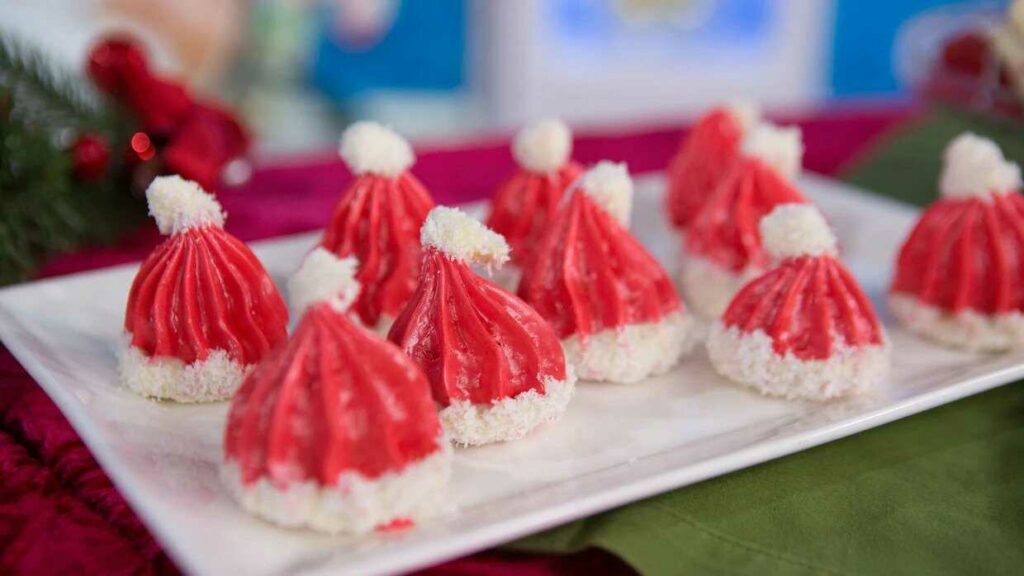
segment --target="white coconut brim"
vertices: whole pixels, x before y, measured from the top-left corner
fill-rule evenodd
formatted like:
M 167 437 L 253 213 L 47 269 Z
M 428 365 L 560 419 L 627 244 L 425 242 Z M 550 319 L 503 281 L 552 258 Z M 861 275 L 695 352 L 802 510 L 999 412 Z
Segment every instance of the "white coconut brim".
M 762 269 L 750 267 L 738 273 L 732 271 L 708 259 L 690 254 L 683 253 L 680 282 L 685 302 L 691 310 L 704 319 L 716 319 L 722 316 L 737 293 L 749 282 L 763 273 Z
M 251 367 L 231 359 L 227 352 L 222 350 L 213 350 L 205 360 L 187 364 L 176 358 L 151 357 L 130 344 L 130 336 L 122 345 L 118 355 L 120 380 L 123 386 L 145 397 L 187 403 L 215 402 L 230 399 L 241 384 Z
M 890 363 L 890 349 L 888 342 L 878 345 L 853 347 L 837 341 L 832 357 L 821 360 L 802 360 L 791 354 L 779 355 L 773 348 L 771 338 L 764 331 L 742 332 L 735 327 L 726 328 L 721 322 L 716 322 L 710 330 L 707 342 L 707 349 L 711 362 L 720 375 L 767 395 L 795 399 L 826 400 L 863 393 L 876 387 L 887 373 Z
M 889 299 L 889 306 L 893 313 L 907 329 L 928 339 L 944 345 L 971 351 L 996 352 L 1024 348 L 1024 315 L 1018 312 L 989 315 L 980 314 L 973 311 L 966 311 L 954 314 L 936 307 L 925 304 L 915 297 L 910 295 L 892 294 Z
M 575 335 L 562 341 L 567 361 L 575 367 L 576 374 L 581 380 L 602 381 L 621 383 L 634 383 L 649 377 L 665 373 L 678 363 L 681 357 L 692 349 L 698 340 L 698 328 L 696 320 L 686 314 L 677 312 L 669 315 L 657 322 L 627 325 L 616 329 L 605 330 L 587 337 L 584 344 Z
M 437 452 L 398 471 L 386 473 L 376 478 L 369 478 L 358 472 L 346 472 L 341 474 L 335 484 L 324 485 L 314 481 L 294 482 L 283 489 L 264 477 L 248 484 L 243 484 L 239 465 L 231 460 L 225 461 L 220 468 L 222 481 L 236 501 L 245 509 L 259 517 L 284 527 L 305 527 L 332 534 L 341 533 L 364 534 L 399 520 L 408 520 L 417 523 L 446 512 L 448 499 L 446 489 L 451 473 L 451 448 L 442 437 Z
M 455 402 L 440 410 L 440 418 L 447 436 L 451 442 L 463 446 L 476 446 L 519 439 L 541 425 L 558 420 L 564 412 L 574 393 L 576 378 L 571 366 L 567 365 L 567 375 L 564 381 L 549 379 L 545 380 L 545 390 L 543 394 L 533 390 L 487 405 L 479 405 L 464 401 Z

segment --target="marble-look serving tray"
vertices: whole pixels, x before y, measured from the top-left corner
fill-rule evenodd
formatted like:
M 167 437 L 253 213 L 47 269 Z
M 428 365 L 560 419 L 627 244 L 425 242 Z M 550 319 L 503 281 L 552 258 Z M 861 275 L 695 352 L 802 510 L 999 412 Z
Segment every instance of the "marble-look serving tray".
M 768 399 L 732 386 L 714 374 L 701 349 L 669 374 L 632 386 L 581 384 L 564 418 L 515 443 L 457 451 L 451 495 L 456 512 L 405 532 L 353 538 L 320 536 L 309 531 L 280 529 L 249 516 L 230 500 L 217 479 L 217 465 L 227 404 L 187 406 L 147 401 L 117 387 L 115 356 L 125 300 L 136 264 L 17 286 L 0 291 L 0 338 L 59 406 L 130 503 L 184 571 L 194 574 L 378 574 L 410 570 L 493 546 L 536 531 L 830 441 L 1024 377 L 1024 356 L 976 355 L 945 350 L 913 338 L 894 325 L 881 300 L 895 250 L 914 219 L 914 210 L 823 178 L 807 176 L 802 186 L 821 206 L 838 231 L 845 259 L 881 309 L 894 343 L 894 368 L 881 393 L 871 397 L 821 405 Z M 640 239 L 672 270 L 676 244 L 663 222 L 660 200 L 662 182 L 657 176 L 639 179 L 633 221 Z M 279 283 L 291 272 L 318 235 L 307 234 L 257 243 L 256 252 Z

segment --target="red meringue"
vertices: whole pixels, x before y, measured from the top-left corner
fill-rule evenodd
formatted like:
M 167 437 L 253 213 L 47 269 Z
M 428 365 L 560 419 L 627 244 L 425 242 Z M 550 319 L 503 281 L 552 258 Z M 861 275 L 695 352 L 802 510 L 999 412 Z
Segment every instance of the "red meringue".
M 517 293 L 553 326 L 565 349 L 567 358 L 581 379 L 632 382 L 669 370 L 692 343 L 690 321 L 668 275 L 657 261 L 627 229 L 632 195 L 632 183 L 624 166 L 602 161 L 585 174 L 562 208 L 556 213 L 538 247 L 534 260 L 525 271 Z
M 778 263 L 769 271 L 747 284 L 734 298 L 721 319 L 712 327 L 707 344 L 710 359 L 720 374 L 768 395 L 823 400 L 862 392 L 876 386 L 886 373 L 889 363 L 889 348 L 884 331 L 871 303 L 857 282 L 836 257 L 835 238 L 821 214 L 811 205 L 789 204 L 776 207 L 759 225 L 765 247 Z
M 741 142 L 746 132 L 758 122 L 759 110 L 751 104 L 716 107 L 704 114 L 692 128 L 667 168 L 666 210 L 672 227 L 682 230 L 688 227 L 706 200 L 723 180 L 732 164 L 739 157 Z
M 294 306 L 303 315 L 291 338 L 274 349 L 245 380 L 231 404 L 225 435 L 222 478 L 241 505 L 263 518 L 287 526 L 305 526 L 328 532 L 365 532 L 399 523 L 406 524 L 435 514 L 442 508 L 443 490 L 450 475 L 450 451 L 444 439 L 427 380 L 416 364 L 393 345 L 349 318 L 346 311 L 359 292 L 353 277 L 356 262 L 351 258 L 340 260 L 321 247 L 311 253 L 289 284 Z
M 778 204 L 807 202 L 792 182 L 799 171 L 802 148 L 799 129 L 784 129 L 761 124 L 744 139 L 742 156 L 734 162 L 728 174 L 704 205 L 686 232 L 681 283 L 687 303 L 695 312 L 707 318 L 718 318 L 732 297 L 746 282 L 764 272 L 769 263 L 769 258 L 762 248 L 758 232 L 758 222 Z
M 490 212 L 485 222 L 488 227 L 505 237 L 511 248 L 512 265 L 521 266 L 530 260 L 535 246 L 553 214 L 557 209 L 565 191 L 582 173 L 582 167 L 570 159 L 571 147 L 571 134 L 565 124 L 556 120 L 544 120 L 525 127 L 517 134 L 512 147 L 520 168 L 514 175 L 499 186 L 491 202 Z
M 218 202 L 193 182 L 174 176 L 156 178 L 147 190 L 148 204 L 161 232 L 170 236 L 142 263 L 129 292 L 124 325 L 128 343 L 118 358 L 122 384 L 144 396 L 187 402 L 219 401 L 231 397 L 247 370 L 286 336 L 287 308 L 268 274 L 249 248 L 222 229 L 224 215 Z
M 469 264 L 502 265 L 508 258 L 509 247 L 502 237 L 456 209 L 438 207 L 432 210 L 423 226 L 421 238 L 424 248 L 420 283 L 406 308 L 396 320 L 388 336 L 422 367 L 431 383 L 434 400 L 443 407 L 439 415 L 450 439 L 458 444 L 476 445 L 517 439 L 542 424 L 559 418 L 571 398 L 575 381 L 555 333 L 533 309 L 498 285 L 474 273 Z
M 341 139 L 340 153 L 356 177 L 342 194 L 320 244 L 340 257 L 355 256 L 360 264 L 357 278 L 363 289 L 354 307 L 363 323 L 384 332 L 416 288 L 420 256 L 419 230 L 434 202 L 425 187 L 408 170 L 414 160 L 412 149 L 404 139 L 389 129 L 371 122 L 358 122 L 347 128 Z
M 944 170 L 940 182 L 942 198 L 926 209 L 901 248 L 890 293 L 890 305 L 894 313 L 910 330 L 943 344 L 966 349 L 995 351 L 1024 347 L 1024 260 L 1024 197 L 1020 195 L 1021 178 L 1019 165 L 1006 160 L 994 142 L 968 133 L 957 137 L 946 149 Z

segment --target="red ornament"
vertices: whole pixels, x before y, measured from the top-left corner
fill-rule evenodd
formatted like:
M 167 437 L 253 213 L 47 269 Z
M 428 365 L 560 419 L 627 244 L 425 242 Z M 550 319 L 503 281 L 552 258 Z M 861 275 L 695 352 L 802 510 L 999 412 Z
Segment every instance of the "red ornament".
M 121 36 L 112 36 L 95 44 L 88 54 L 86 65 L 88 75 L 101 90 L 110 95 L 117 97 L 125 93 L 129 82 L 145 77 L 150 75 L 145 55 L 139 45 L 129 38 Z
M 245 154 L 249 146 L 249 135 L 233 115 L 225 110 L 204 104 L 196 104 L 163 150 L 163 157 L 169 170 L 199 183 L 206 188 L 213 188 L 219 180 L 223 167 L 231 161 Z
M 142 128 L 155 136 L 169 137 L 179 130 L 196 105 L 186 88 L 178 83 L 151 76 L 146 76 L 130 80 L 127 84 L 124 100 L 137 116 Z
M 182 84 L 161 78 L 153 74 L 149 69 L 145 54 L 137 43 L 126 37 L 115 36 L 100 42 L 90 51 L 87 63 L 88 75 L 101 90 L 129 107 L 138 117 L 143 129 L 153 134 L 167 134 L 172 132 L 186 117 L 193 105 L 193 99 Z
M 130 139 L 130 149 L 135 158 L 142 161 L 148 161 L 156 154 L 156 150 L 149 136 L 144 132 L 135 132 Z
M 114 36 L 97 43 L 90 52 L 87 64 L 88 75 L 100 89 L 125 106 L 139 121 L 139 130 L 132 137 L 128 147 L 130 164 L 154 160 L 169 171 L 200 183 L 204 188 L 214 188 L 219 181 L 223 167 L 249 150 L 250 137 L 231 112 L 205 102 L 197 102 L 182 83 L 155 75 L 150 71 L 145 54 L 137 42 L 122 36 Z
M 95 134 L 83 134 L 78 137 L 71 146 L 71 152 L 74 176 L 79 180 L 88 182 L 95 181 L 102 177 L 106 171 L 109 164 L 110 154 L 110 147 L 102 136 Z

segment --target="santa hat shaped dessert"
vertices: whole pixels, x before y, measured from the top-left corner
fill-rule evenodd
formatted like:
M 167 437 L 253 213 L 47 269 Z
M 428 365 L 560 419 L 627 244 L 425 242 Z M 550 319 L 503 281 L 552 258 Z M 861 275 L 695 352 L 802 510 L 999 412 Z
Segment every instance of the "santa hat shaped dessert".
M 580 379 L 631 382 L 667 371 L 693 343 L 691 322 L 666 271 L 627 229 L 632 198 L 632 183 L 624 165 L 601 162 L 587 172 L 551 221 L 532 262 L 525 271 L 517 293 L 554 327 L 568 358 Z
M 274 345 L 286 337 L 287 308 L 268 274 L 247 246 L 223 230 L 224 214 L 218 202 L 195 183 L 176 176 L 156 177 L 146 192 L 150 213 L 167 239 L 142 263 L 129 292 L 124 325 L 128 343 L 118 356 L 122 385 L 144 396 L 186 402 L 203 402 L 230 399 L 250 367 L 261 359 Z
M 547 119 L 527 126 L 518 133 L 512 145 L 512 151 L 520 167 L 512 177 L 501 184 L 494 195 L 486 225 L 503 236 L 510 245 L 512 264 L 519 267 L 528 261 L 547 223 L 557 209 L 565 191 L 582 173 L 582 167 L 570 159 L 572 137 L 568 127 L 562 121 Z
M 681 230 L 687 228 L 703 204 L 726 175 L 731 165 L 739 155 L 743 137 L 759 122 L 760 112 L 757 106 L 751 103 L 742 102 L 714 108 L 702 116 L 692 128 L 669 165 L 666 201 L 667 214 L 673 227 Z
M 451 441 L 464 445 L 477 445 L 517 439 L 540 425 L 560 418 L 573 394 L 575 379 L 552 328 L 526 303 L 473 271 L 470 264 L 499 266 L 509 259 L 509 247 L 502 237 L 458 210 L 439 206 L 430 212 L 422 230 L 423 256 L 419 287 L 387 336 L 423 367 L 431 384 L 435 401 L 441 406 L 440 419 Z
M 926 209 L 900 250 L 890 294 L 890 306 L 894 313 L 910 330 L 943 344 L 966 349 L 995 351 L 1024 347 L 1024 246 L 1024 197 L 1020 194 L 1021 174 L 1019 165 L 1008 161 L 992 141 L 967 133 L 956 138 L 947 146 L 940 183 L 941 198 Z
M 746 282 L 762 273 L 770 262 L 762 247 L 758 230 L 758 222 L 777 205 L 807 202 L 792 182 L 800 170 L 803 148 L 799 128 L 782 128 L 763 123 L 744 138 L 740 157 L 732 165 L 726 177 L 702 207 L 686 232 L 681 282 L 685 298 L 694 311 L 706 318 L 718 318 L 733 296 Z
M 354 308 L 363 323 L 384 332 L 415 290 L 418 275 L 420 253 L 419 230 L 434 202 L 425 187 L 408 170 L 414 160 L 414 154 L 408 143 L 394 131 L 373 122 L 356 122 L 346 129 L 341 139 L 340 153 L 355 177 L 341 196 L 321 241 L 321 245 L 340 257 L 355 256 L 359 262 L 357 278 L 363 288 Z
M 777 263 L 774 267 L 745 286 L 734 298 L 721 319 L 712 326 L 707 343 L 709 356 L 716 370 L 724 376 L 767 395 L 822 400 L 859 393 L 875 387 L 886 374 L 889 364 L 889 348 L 886 336 L 870 302 L 856 281 L 836 257 L 836 240 L 822 215 L 811 205 L 790 204 L 776 207 L 759 225 L 765 247 Z
M 302 316 L 291 338 L 274 349 L 247 377 L 231 405 L 225 433 L 222 478 L 234 497 L 250 512 L 281 525 L 310 527 L 321 531 L 359 533 L 414 522 L 442 511 L 445 487 L 450 475 L 450 450 L 441 429 L 428 382 L 418 366 L 399 349 L 351 319 L 346 312 L 360 289 L 353 277 L 355 262 L 350 258 L 340 260 L 322 248 L 312 252 L 289 283 L 293 306 Z

